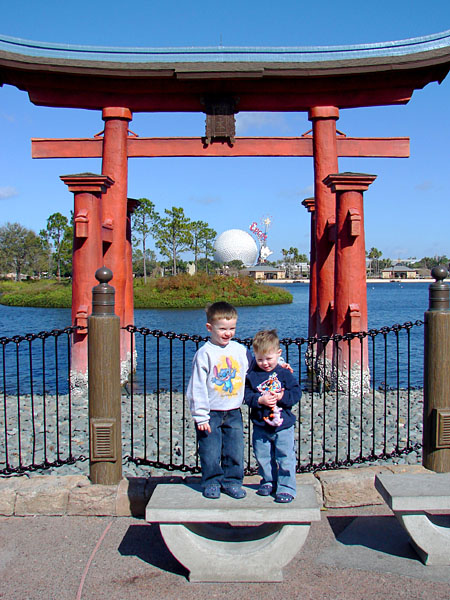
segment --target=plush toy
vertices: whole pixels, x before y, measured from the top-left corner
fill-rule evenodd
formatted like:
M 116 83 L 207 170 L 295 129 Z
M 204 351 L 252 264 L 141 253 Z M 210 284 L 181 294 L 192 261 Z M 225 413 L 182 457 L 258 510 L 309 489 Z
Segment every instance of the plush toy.
M 281 408 L 275 405 L 272 410 L 270 415 L 267 417 L 263 417 L 265 422 L 272 426 L 276 427 L 282 424 L 283 423 L 283 419 L 281 416 Z

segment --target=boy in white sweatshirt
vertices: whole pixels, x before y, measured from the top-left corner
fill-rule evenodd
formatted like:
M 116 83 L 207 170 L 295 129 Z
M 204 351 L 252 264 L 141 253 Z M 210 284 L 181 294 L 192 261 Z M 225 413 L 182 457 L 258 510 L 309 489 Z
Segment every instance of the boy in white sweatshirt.
M 237 312 L 233 306 L 225 302 L 216 302 L 208 307 L 206 311 L 207 320 L 206 327 L 210 334 L 210 339 L 196 353 L 193 360 L 192 374 L 188 385 L 187 396 L 196 427 L 199 453 L 201 463 L 203 496 L 207 498 L 216 499 L 220 497 L 221 491 L 236 499 L 244 498 L 246 493 L 242 486 L 244 471 L 244 443 L 242 417 L 240 408 L 244 397 L 246 375 L 249 365 L 249 351 L 242 345 L 232 340 L 236 332 Z

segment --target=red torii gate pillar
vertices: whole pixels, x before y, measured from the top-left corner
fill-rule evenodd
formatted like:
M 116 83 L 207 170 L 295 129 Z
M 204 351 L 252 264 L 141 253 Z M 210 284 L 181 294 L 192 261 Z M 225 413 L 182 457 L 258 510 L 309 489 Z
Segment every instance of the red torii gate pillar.
M 367 298 L 364 223 L 363 193 L 375 179 L 375 175 L 355 173 L 332 174 L 325 178 L 324 183 L 336 196 L 336 240 L 334 308 L 333 312 L 334 332 L 340 334 L 367 331 Z M 355 338 L 349 342 L 344 340 L 333 345 L 334 353 L 333 384 L 339 389 L 348 391 L 350 386 L 353 394 L 360 394 L 362 385 L 364 394 L 370 389 L 370 374 L 368 360 L 368 345 L 367 338 Z
M 337 107 L 331 106 L 319 106 L 310 108 L 308 118 L 313 122 L 313 153 L 314 177 L 316 262 L 317 267 L 317 290 L 316 294 L 317 310 L 316 332 L 318 336 L 330 336 L 333 332 L 333 324 L 332 309 L 334 294 L 334 253 L 335 233 L 334 229 L 335 221 L 335 197 L 333 192 L 324 184 L 324 180 L 329 174 L 338 172 L 338 158 L 336 132 L 336 122 L 339 117 L 339 111 Z
M 133 280 L 132 249 L 132 231 L 131 216 L 136 208 L 140 205 L 140 201 L 129 197 L 127 201 L 126 239 L 125 265 L 126 271 L 125 296 L 124 325 L 132 325 L 134 322 L 134 303 Z M 127 334 L 129 343 L 131 344 L 131 334 Z
M 317 331 L 317 275 L 316 252 L 316 241 L 315 234 L 316 230 L 315 207 L 315 197 L 311 197 L 303 200 L 302 203 L 311 215 L 310 240 L 310 279 L 309 304 L 308 338 L 316 335 Z
M 112 237 L 111 242 L 104 246 L 104 265 L 113 271 L 113 278 L 111 284 L 115 289 L 115 313 L 120 319 L 121 327 L 133 322 L 133 296 L 126 281 L 133 277 L 127 262 L 131 257 L 127 235 L 128 202 L 127 195 L 128 169 L 128 152 L 127 148 L 128 130 L 128 124 L 132 119 L 132 112 L 126 107 L 105 107 L 102 112 L 102 117 L 105 122 L 102 155 L 102 174 L 111 178 L 115 181 L 115 185 L 109 188 L 105 193 L 102 204 L 102 222 L 112 227 Z M 130 368 L 131 350 L 131 343 L 130 334 L 121 328 L 121 349 L 120 353 L 121 369 L 121 381 L 127 380 Z M 131 314 L 131 320 L 127 321 Z
M 319 337 L 333 335 L 334 276 L 335 264 L 335 195 L 324 183 L 325 176 L 338 171 L 338 157 L 336 133 L 336 122 L 339 117 L 339 111 L 337 107 L 331 106 L 316 106 L 309 110 L 308 117 L 313 123 L 313 155 L 314 177 L 315 217 L 315 232 L 316 288 L 314 292 L 310 283 L 310 295 L 316 295 L 315 335 Z M 331 342 L 324 346 L 318 342 L 315 363 L 316 374 L 325 382 L 329 380 L 329 372 L 331 368 L 333 351 Z
M 102 194 L 113 185 L 114 181 L 107 176 L 87 173 L 72 175 L 65 175 L 60 178 L 74 194 L 74 222 L 73 243 L 72 286 L 72 323 L 85 329 L 74 333 L 71 354 L 71 384 L 74 389 L 87 384 L 87 319 L 91 312 L 92 298 L 92 289 L 97 283 L 94 274 L 103 264 L 102 239 Z

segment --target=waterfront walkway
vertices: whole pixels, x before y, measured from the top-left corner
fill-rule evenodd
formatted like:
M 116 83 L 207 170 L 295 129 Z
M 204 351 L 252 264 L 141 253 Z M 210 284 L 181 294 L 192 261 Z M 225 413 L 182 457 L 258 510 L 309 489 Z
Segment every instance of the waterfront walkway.
M 130 517 L 0 517 L 0 599 L 5 600 L 141 600 L 145 598 L 196 600 L 217 598 L 252 600 L 256 598 L 318 600 L 368 600 L 372 599 L 447 600 L 450 596 L 450 567 L 425 567 L 411 550 L 405 533 L 385 505 L 323 510 L 320 522 L 313 523 L 306 544 L 284 571 L 284 581 L 280 583 L 243 583 L 210 584 L 188 583 L 184 569 L 166 550 L 157 526 L 147 524 L 144 520 Z
M 166 548 L 157 525 L 146 523 L 142 516 L 151 492 L 157 482 L 181 482 L 183 478 L 176 476 L 124 480 L 117 486 L 92 485 L 85 476 L 41 476 L 0 478 L 0 600 L 142 600 L 146 598 L 196 600 L 210 599 L 252 600 L 256 598 L 318 600 L 398 600 L 450 600 L 450 567 L 424 566 L 411 548 L 407 536 L 373 485 L 375 474 L 396 472 L 427 473 L 421 466 L 385 465 L 297 475 L 299 495 L 303 483 L 314 484 L 319 504 L 322 508 L 320 522 L 313 522 L 306 543 L 290 564 L 284 570 L 284 581 L 280 583 L 189 583 L 185 569 L 171 555 Z M 257 485 L 258 477 L 247 477 L 244 484 L 251 488 Z

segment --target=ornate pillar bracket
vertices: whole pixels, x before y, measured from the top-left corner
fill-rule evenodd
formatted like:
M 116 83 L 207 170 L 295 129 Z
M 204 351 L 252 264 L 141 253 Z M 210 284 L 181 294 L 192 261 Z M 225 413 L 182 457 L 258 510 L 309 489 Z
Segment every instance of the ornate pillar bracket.
M 311 213 L 315 212 L 315 198 L 313 197 L 308 197 L 310 198 L 305 198 L 301 203 L 307 210 L 310 214 Z
M 96 194 L 101 194 L 105 192 L 107 188 L 114 184 L 114 180 L 105 175 L 101 175 L 90 173 L 79 173 L 81 174 L 65 175 L 60 176 L 60 179 L 69 187 L 69 191 L 76 193 L 82 192 Z
M 132 113 L 130 109 L 123 107 L 105 107 L 102 111 L 102 120 L 106 121 L 110 119 L 118 119 L 122 120 L 131 121 L 132 119 Z
M 345 173 L 333 174 L 328 175 L 322 182 L 329 187 L 334 193 L 341 192 L 355 191 L 360 192 L 366 191 L 370 185 L 376 179 L 376 175 L 366 174 L 361 173 L 343 172 Z
M 320 119 L 330 119 L 339 120 L 339 109 L 334 106 L 317 106 L 309 109 L 308 114 L 308 120 L 313 121 Z

